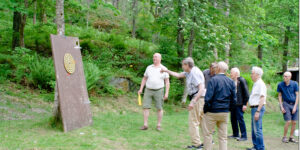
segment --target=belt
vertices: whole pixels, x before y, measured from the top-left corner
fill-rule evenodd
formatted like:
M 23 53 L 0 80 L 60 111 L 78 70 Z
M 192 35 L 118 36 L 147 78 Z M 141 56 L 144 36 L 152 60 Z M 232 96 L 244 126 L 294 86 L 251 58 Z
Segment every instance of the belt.
M 154 89 L 147 88 L 148 90 L 157 91 L 162 89 L 164 88 Z
M 192 99 L 194 96 L 195 95 L 199 92 L 198 91 L 190 95 L 187 96 L 189 96 L 189 100 L 193 100 Z
M 294 102 L 289 102 L 283 101 L 288 104 L 293 105 L 296 103 Z
M 250 108 L 258 108 L 259 105 L 252 105 L 254 106 L 250 106 Z

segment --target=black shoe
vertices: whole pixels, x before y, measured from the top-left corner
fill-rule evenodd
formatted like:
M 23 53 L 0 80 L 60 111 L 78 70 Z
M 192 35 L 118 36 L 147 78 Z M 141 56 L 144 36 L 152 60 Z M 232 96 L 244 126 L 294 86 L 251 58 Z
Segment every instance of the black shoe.
M 202 144 L 198 146 L 191 145 L 186 147 L 186 149 L 195 149 L 193 148 L 198 149 L 202 149 L 203 148 L 203 144 Z
M 247 138 L 240 138 L 238 139 L 236 140 L 238 141 L 247 141 Z
M 298 141 L 297 141 L 292 137 L 290 137 L 289 140 L 289 142 L 294 143 L 298 143 Z
M 240 137 L 236 136 L 231 135 L 233 136 L 228 136 L 229 139 L 238 139 Z
M 248 148 L 245 150 L 257 150 L 253 147 L 252 148 Z

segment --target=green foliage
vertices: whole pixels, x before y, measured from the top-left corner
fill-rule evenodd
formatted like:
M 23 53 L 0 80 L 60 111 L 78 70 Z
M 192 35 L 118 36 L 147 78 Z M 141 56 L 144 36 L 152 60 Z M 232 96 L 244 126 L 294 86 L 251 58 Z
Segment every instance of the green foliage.
M 152 54 L 159 51 L 162 55 L 162 63 L 172 70 L 181 71 L 180 64 L 182 58 L 178 58 L 178 44 L 177 37 L 179 29 L 183 29 L 184 57 L 186 57 L 190 45 L 195 63 L 202 70 L 207 69 L 211 62 L 229 59 L 229 67 L 248 68 L 252 66 L 261 66 L 265 69 L 264 81 L 271 86 L 271 95 L 276 97 L 275 84 L 281 80 L 276 74 L 281 68 L 284 61 L 289 60 L 290 64 L 296 64 L 299 51 L 298 22 L 298 0 L 278 0 L 262 1 L 254 0 L 236 1 L 232 0 L 224 1 L 218 0 L 214 1 L 204 0 L 200 1 L 194 0 L 167 1 L 163 0 L 138 1 L 137 14 L 133 14 L 132 1 L 120 1 L 117 7 L 109 1 L 96 0 L 92 1 L 67 0 L 64 4 L 65 12 L 65 35 L 79 37 L 84 63 L 87 86 L 90 93 L 117 95 L 123 93 L 113 87 L 109 83 L 113 77 L 120 77 L 129 79 L 133 83 L 134 87 L 138 87 L 146 67 L 152 63 Z M 27 9 L 22 1 L 5 0 L 0 5 L 0 81 L 9 80 L 23 85 L 52 91 L 55 82 L 51 53 L 50 34 L 56 34 L 55 13 L 55 1 L 47 0 L 37 0 L 37 9 L 34 8 L 34 1 L 29 1 Z M 26 15 L 25 38 L 25 48 L 18 48 L 14 51 L 10 51 L 12 41 L 13 11 L 19 11 Z M 171 78 L 170 100 L 180 100 L 183 89 L 183 82 Z M 136 38 L 131 38 L 132 26 L 134 16 L 136 23 Z M 263 57 L 260 61 L 257 56 L 257 46 L 262 45 Z M 242 73 L 248 82 L 250 89 L 253 85 L 249 73 Z M 225 44 L 230 46 L 229 57 L 225 50 Z M 283 57 L 283 49 L 288 47 L 288 55 Z M 32 23 L 35 11 L 37 18 L 36 24 Z M 180 7 L 185 9 L 183 16 L 179 14 Z M 284 45 L 283 40 L 288 37 L 288 45 Z M 195 33 L 193 42 L 191 34 L 194 29 Z
M 28 76 L 27 77 L 28 79 L 28 83 L 34 87 L 36 87 L 40 89 L 45 89 L 51 91 L 54 89 L 55 85 L 55 74 L 54 67 L 52 59 L 41 57 L 40 57 L 36 54 L 34 54 L 32 61 L 28 63 L 29 72 L 30 72 Z
M 85 74 L 86 84 L 88 91 L 93 90 L 91 89 L 95 88 L 96 84 L 98 81 L 100 77 L 101 72 L 100 71 L 97 65 L 94 64 L 90 62 L 84 62 L 84 72 Z

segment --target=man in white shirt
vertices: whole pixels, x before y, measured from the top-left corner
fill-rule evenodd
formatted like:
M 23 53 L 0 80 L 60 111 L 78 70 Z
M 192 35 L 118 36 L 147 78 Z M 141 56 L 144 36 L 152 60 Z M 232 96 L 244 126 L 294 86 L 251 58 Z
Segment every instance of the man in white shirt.
M 143 105 L 144 111 L 144 125 L 139 129 L 143 130 L 147 130 L 148 129 L 148 125 L 149 109 L 150 109 L 152 104 L 152 100 L 155 100 L 158 116 L 158 120 L 156 129 L 161 132 L 161 123 L 163 115 L 163 105 L 164 101 L 168 98 L 169 89 L 170 85 L 169 80 L 169 74 L 167 73 L 162 73 L 161 70 L 163 69 L 167 69 L 166 67 L 161 64 L 161 54 L 157 53 L 156 52 L 153 56 L 153 64 L 148 66 L 144 74 L 138 94 L 141 94 L 145 85 L 146 85 L 146 89 L 145 89 Z M 165 94 L 164 92 L 164 86 L 166 86 Z
M 263 74 L 263 70 L 261 68 L 257 67 L 253 67 L 251 77 L 254 83 L 250 97 L 248 102 L 251 108 L 251 118 L 252 136 L 253 148 L 249 148 L 246 150 L 263 150 L 265 149 L 263 137 L 262 126 L 262 119 L 265 111 L 265 107 L 267 94 L 267 89 L 265 84 L 261 78 Z
M 189 112 L 189 133 L 191 138 L 192 144 L 192 145 L 186 147 L 189 149 L 195 149 L 193 148 L 199 149 L 203 147 L 203 144 L 201 143 L 199 131 L 199 126 L 203 130 L 204 126 L 203 115 L 204 97 L 205 93 L 205 80 L 204 76 L 202 72 L 199 68 L 194 65 L 194 60 L 190 57 L 186 57 L 182 62 L 182 67 L 184 71 L 185 72 L 179 73 L 178 73 L 165 69 L 162 70 L 162 72 L 166 72 L 173 76 L 177 77 L 178 78 L 186 78 L 186 85 L 190 101 L 189 108 L 188 106 Z

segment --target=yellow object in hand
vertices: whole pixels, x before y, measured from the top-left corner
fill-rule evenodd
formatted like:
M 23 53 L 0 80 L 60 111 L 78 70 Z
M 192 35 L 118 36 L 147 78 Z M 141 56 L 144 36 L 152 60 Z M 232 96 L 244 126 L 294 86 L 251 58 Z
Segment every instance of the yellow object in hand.
M 142 95 L 138 94 L 138 105 L 141 106 L 142 105 L 141 100 L 141 96 Z

